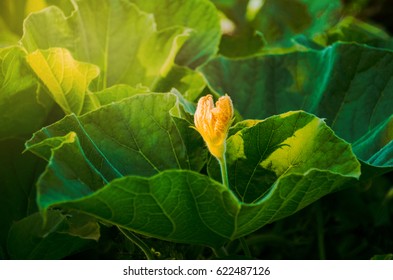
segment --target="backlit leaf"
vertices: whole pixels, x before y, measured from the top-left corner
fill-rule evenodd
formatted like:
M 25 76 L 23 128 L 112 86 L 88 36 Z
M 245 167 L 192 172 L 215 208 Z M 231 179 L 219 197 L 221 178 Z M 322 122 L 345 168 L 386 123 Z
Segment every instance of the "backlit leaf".
M 67 192 L 70 196 L 68 199 L 91 193 L 116 178 L 128 175 L 150 176 L 167 169 L 190 169 L 199 171 L 206 162 L 206 152 L 199 134 L 190 127 L 190 123 L 178 115 L 179 110 L 173 110 L 180 106 L 174 94 L 164 94 L 153 93 L 134 96 L 106 106 L 80 117 L 70 115 L 50 126 L 46 127 L 34 134 L 33 138 L 27 142 L 27 148 L 38 155 L 49 161 L 48 167 L 39 180 L 39 204 L 41 209 L 54 200 L 64 201 L 63 193 Z
M 52 148 L 47 168 L 38 181 L 39 207 L 45 212 L 52 207 L 80 211 L 108 223 L 149 236 L 171 241 L 200 244 L 214 247 L 218 247 L 229 241 L 250 233 L 269 223 L 292 214 L 327 194 L 338 190 L 347 182 L 360 176 L 360 166 L 347 143 L 336 137 L 323 121 L 302 111 L 280 115 L 241 129 L 228 140 L 228 159 L 232 191 L 207 176 L 188 170 L 187 166 L 171 164 L 171 153 L 152 153 L 148 142 L 140 147 L 139 153 L 159 170 L 151 168 L 149 173 L 137 169 L 143 162 L 127 151 L 127 144 L 115 135 L 108 140 L 95 143 L 95 139 L 100 139 L 90 126 L 94 116 L 94 128 L 106 123 L 99 115 L 111 116 L 112 109 L 120 113 L 122 106 L 128 106 L 133 103 L 155 99 L 162 106 L 165 99 L 173 100 L 168 105 L 174 106 L 174 95 L 142 94 L 102 108 L 79 118 L 78 122 L 86 127 L 84 134 L 66 119 L 36 134 L 27 144 L 29 149 L 38 154 L 44 154 L 41 149 Z M 160 139 L 156 147 L 165 148 L 165 137 L 156 138 L 155 124 L 145 125 L 151 137 L 143 139 Z M 129 135 L 135 132 L 134 144 L 141 143 L 137 140 L 141 134 L 131 125 L 127 130 Z M 74 131 L 63 137 L 57 136 L 65 127 Z M 201 142 L 193 144 L 192 152 L 196 151 L 195 147 L 202 147 Z M 167 160 L 159 165 L 155 164 L 163 158 Z M 164 132 L 166 126 L 163 122 L 160 129 Z M 326 151 L 330 153 L 331 157 L 326 157 Z M 112 121 L 111 128 L 117 125 Z M 248 180 L 250 185 L 243 184 Z
M 107 0 L 98 2 L 91 0 L 72 0 L 75 11 L 70 16 L 66 16 L 60 9 L 54 6 L 45 9 L 37 13 L 31 14 L 25 21 L 25 31 L 21 41 L 29 53 L 39 49 L 46 49 L 56 47 L 67 48 L 76 60 L 87 62 L 97 65 L 102 71 L 95 89 L 100 90 L 118 83 L 125 83 L 135 87 L 139 83 L 153 88 L 156 79 L 166 75 L 170 71 L 176 55 L 188 36 L 189 30 L 182 27 L 169 27 L 158 31 L 153 16 L 141 11 L 133 4 L 126 0 Z
M 37 81 L 26 64 L 25 61 L 25 54 L 21 48 L 17 47 L 0 49 L 0 131 L 0 139 L 29 135 L 42 126 L 51 107 L 50 98 L 42 93 L 39 89 Z
M 162 29 L 175 26 L 182 26 L 192 29 L 190 37 L 185 43 L 177 55 L 176 62 L 181 65 L 189 66 L 193 68 L 203 63 L 214 55 L 217 51 L 220 38 L 220 28 L 218 15 L 214 6 L 210 1 L 204 0 L 179 0 L 175 1 L 169 0 L 154 1 L 136 0 L 132 0 L 141 10 L 154 14 L 158 29 Z
M 91 81 L 99 75 L 99 68 L 94 65 L 79 62 L 73 59 L 73 58 L 68 50 L 59 48 L 54 48 L 44 51 L 37 50 L 27 55 L 27 61 L 37 76 L 47 88 L 52 97 L 63 110 L 67 114 L 71 113 L 80 114 L 82 110 L 86 92 Z
M 387 156 L 379 158 L 378 162 L 371 159 L 381 151 L 387 152 L 383 149 L 393 138 L 391 130 L 390 119 L 393 113 L 393 52 L 352 44 L 335 44 L 331 47 L 318 51 L 297 52 L 281 55 L 269 55 L 236 60 L 219 57 L 205 65 L 202 69 L 212 89 L 221 94 L 228 93 L 234 101 L 234 105 L 244 118 L 264 118 L 268 116 L 294 110 L 301 109 L 326 119 L 327 124 L 341 137 L 353 144 L 356 153 L 360 159 L 373 165 L 386 168 L 385 172 L 393 167 Z M 370 141 L 370 134 L 375 140 Z

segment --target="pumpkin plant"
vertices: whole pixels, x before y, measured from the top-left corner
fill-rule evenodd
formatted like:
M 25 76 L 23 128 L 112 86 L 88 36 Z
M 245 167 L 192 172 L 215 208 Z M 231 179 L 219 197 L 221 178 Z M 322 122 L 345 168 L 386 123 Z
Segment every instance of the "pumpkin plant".
M 0 22 L 0 161 L 2 167 L 0 173 L 0 257 L 17 259 L 110 258 L 178 258 L 265 257 L 258 254 L 253 239 L 273 225 L 286 222 L 320 202 L 325 196 L 361 188 L 367 183 L 380 182 L 393 170 L 393 57 L 391 36 L 376 27 L 348 18 L 342 18 L 340 1 L 284 0 L 251 1 L 167 0 L 152 1 L 132 0 L 76 0 L 48 1 L 24 1 L 20 7 L 13 1 L 3 1 Z M 390 196 L 386 195 L 386 212 L 392 214 Z M 228 21 L 232 23 L 230 31 L 224 26 Z M 17 20 L 11 11 L 23 16 Z M 293 10 L 284 8 L 290 3 Z

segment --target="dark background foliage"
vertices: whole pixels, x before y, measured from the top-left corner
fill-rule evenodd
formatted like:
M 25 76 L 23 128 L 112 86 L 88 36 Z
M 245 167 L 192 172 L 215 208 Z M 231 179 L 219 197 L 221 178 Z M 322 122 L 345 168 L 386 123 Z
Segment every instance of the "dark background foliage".
M 253 256 L 265 259 L 370 259 L 393 252 L 393 172 L 384 176 L 369 180 L 367 184 L 360 184 L 356 186 L 352 186 L 346 190 L 329 195 L 294 215 L 290 217 L 272 224 L 263 228 L 249 237 L 249 242 Z M 393 0 L 343 0 L 345 14 L 353 15 L 362 20 L 375 24 L 393 35 Z
M 358 18 L 367 21 L 372 22 L 383 27 L 391 34 L 393 33 L 393 11 L 392 6 L 393 2 L 390 0 L 343 0 L 345 7 L 346 13 L 354 15 Z
M 391 172 L 383 176 L 373 179 L 369 179 L 367 183 L 351 186 L 347 189 L 327 196 L 310 206 L 287 218 L 264 227 L 247 238 L 253 256 L 262 259 L 363 259 L 382 258 L 390 258 L 393 251 L 393 173 Z M 393 0 L 343 0 L 344 8 L 344 14 L 352 16 L 380 27 L 389 33 L 393 35 Z M 237 249 L 239 254 L 243 253 L 238 245 Z

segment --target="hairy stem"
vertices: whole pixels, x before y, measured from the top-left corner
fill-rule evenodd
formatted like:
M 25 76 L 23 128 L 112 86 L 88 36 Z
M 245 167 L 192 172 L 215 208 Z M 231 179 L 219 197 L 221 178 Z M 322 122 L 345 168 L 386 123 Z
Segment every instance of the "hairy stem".
M 221 172 L 222 180 L 223 185 L 229 188 L 228 172 L 227 171 L 226 159 L 225 152 L 222 158 L 218 158 L 219 163 Z
M 154 254 L 152 252 L 148 246 L 138 237 L 133 233 L 131 231 L 125 230 L 120 227 L 118 227 L 118 228 L 122 234 L 123 234 L 133 243 L 142 250 L 148 260 L 154 260 L 155 258 Z
M 212 249 L 217 258 L 224 258 L 228 256 L 228 254 L 225 247 L 224 246 L 219 248 L 214 248 Z
M 245 255 L 246 256 L 250 258 L 252 258 L 252 256 L 250 250 L 246 241 L 244 237 L 240 237 L 239 239 L 240 243 Z

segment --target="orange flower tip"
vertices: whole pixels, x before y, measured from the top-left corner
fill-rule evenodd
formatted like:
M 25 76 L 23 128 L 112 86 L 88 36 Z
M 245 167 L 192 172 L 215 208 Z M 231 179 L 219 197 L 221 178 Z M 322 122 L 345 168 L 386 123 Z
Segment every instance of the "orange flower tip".
M 227 134 L 233 119 L 234 111 L 231 98 L 226 94 L 218 99 L 214 107 L 213 96 L 209 94 L 199 99 L 196 111 L 194 115 L 194 122 L 196 130 L 200 133 L 206 144 L 211 154 L 217 158 L 222 158 L 225 152 Z

